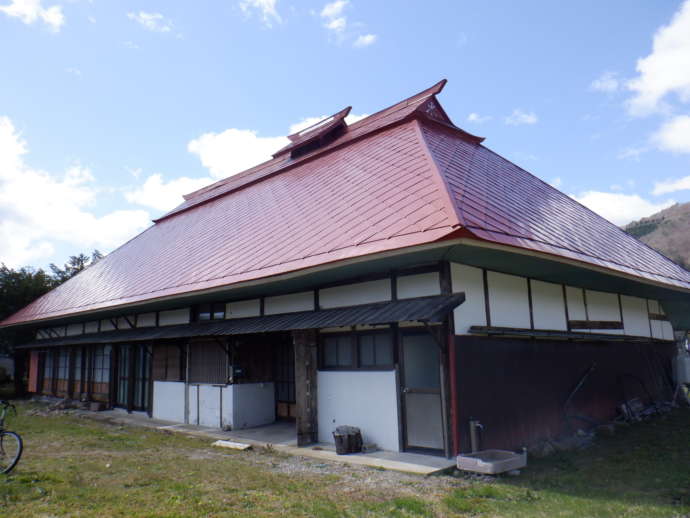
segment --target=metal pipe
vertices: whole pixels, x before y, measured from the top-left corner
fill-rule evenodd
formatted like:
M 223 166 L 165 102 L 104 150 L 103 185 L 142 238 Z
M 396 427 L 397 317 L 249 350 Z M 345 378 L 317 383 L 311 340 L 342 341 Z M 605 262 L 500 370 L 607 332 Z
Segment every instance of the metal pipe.
M 470 419 L 469 423 L 470 433 L 471 452 L 473 453 L 479 451 L 480 447 L 480 435 L 479 431 L 483 431 L 484 427 L 479 420 L 474 419 Z

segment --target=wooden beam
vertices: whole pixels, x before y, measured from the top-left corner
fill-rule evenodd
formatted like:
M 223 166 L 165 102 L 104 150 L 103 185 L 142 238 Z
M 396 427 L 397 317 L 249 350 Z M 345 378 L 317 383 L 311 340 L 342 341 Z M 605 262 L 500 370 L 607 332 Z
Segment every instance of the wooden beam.
M 623 329 L 623 323 L 618 321 L 605 321 L 583 320 L 569 320 L 568 325 L 569 329 L 614 329 L 616 330 Z
M 295 382 L 297 434 L 297 440 L 298 446 L 304 446 L 318 442 L 317 413 L 317 372 L 318 346 L 317 331 L 313 329 L 306 330 L 292 331 L 295 359 Z

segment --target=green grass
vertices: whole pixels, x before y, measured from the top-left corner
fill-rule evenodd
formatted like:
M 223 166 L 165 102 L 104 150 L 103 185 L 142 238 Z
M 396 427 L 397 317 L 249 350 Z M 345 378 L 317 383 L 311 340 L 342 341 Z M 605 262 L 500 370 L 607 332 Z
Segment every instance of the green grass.
M 450 479 L 425 484 L 409 478 L 391 486 L 371 482 L 391 475 L 374 470 L 340 474 L 296 471 L 287 474 L 275 469 L 286 457 L 273 451 L 239 452 L 211 449 L 209 441 L 146 429 L 121 427 L 72 416 L 41 417 L 25 415 L 31 404 L 19 405 L 20 416 L 11 420 L 8 427 L 22 434 L 26 450 L 20 464 L 10 476 L 0 475 L 0 516 L 158 517 L 307 516 L 328 518 L 345 517 L 443 517 L 450 516 L 511 517 L 681 517 L 690 515 L 690 410 L 679 410 L 666 418 L 627 428 L 610 438 L 601 438 L 588 450 L 557 455 L 543 460 L 532 460 L 521 476 L 501 478 L 492 483 Z

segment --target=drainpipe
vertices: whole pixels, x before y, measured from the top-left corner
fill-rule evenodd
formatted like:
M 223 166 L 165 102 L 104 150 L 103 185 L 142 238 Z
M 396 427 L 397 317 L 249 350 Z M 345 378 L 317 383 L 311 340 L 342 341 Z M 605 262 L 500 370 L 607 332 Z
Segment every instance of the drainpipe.
M 185 383 L 184 396 L 185 400 L 184 407 L 184 420 L 185 424 L 189 424 L 189 373 L 190 369 L 189 368 L 190 348 L 189 341 L 186 345 L 185 370 Z

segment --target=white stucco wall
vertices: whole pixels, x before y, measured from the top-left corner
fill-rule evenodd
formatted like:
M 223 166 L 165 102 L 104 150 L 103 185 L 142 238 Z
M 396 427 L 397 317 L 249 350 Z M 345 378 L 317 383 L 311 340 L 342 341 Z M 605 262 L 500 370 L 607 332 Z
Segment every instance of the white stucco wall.
M 386 301 L 391 299 L 391 281 L 387 279 L 370 281 L 327 288 L 319 290 L 319 303 L 321 308 L 327 308 L 342 307 Z
M 479 268 L 464 265 L 456 263 L 451 263 L 451 271 L 452 291 L 455 293 L 465 292 L 465 300 L 459 307 L 454 310 L 454 325 L 456 334 L 466 334 L 472 325 L 486 326 L 486 316 L 485 301 L 483 279 L 483 271 Z
M 184 409 L 185 401 L 184 393 L 186 385 L 182 382 L 154 381 L 153 388 L 154 392 L 153 403 L 153 418 L 158 419 L 181 423 L 185 421 Z
M 117 320 L 117 326 L 120 330 L 132 328 L 135 321 L 135 317 L 134 315 L 130 315 L 125 318 L 126 317 L 119 317 Z M 132 325 L 129 325 L 131 321 Z
M 155 311 L 150 313 L 146 313 L 140 314 L 137 317 L 136 323 L 137 327 L 152 327 L 156 325 L 156 315 Z
M 100 328 L 101 332 L 113 330 L 115 329 L 115 327 L 111 321 L 110 319 L 102 319 L 100 322 Z
M 397 279 L 397 295 L 398 299 L 412 298 L 425 296 L 440 295 L 441 292 L 440 287 L 439 272 L 429 272 L 427 273 L 399 276 Z
M 80 323 L 76 324 L 71 324 L 67 326 L 66 331 L 66 335 L 69 336 L 73 336 L 82 334 L 83 330 L 83 325 Z
M 620 308 L 618 300 L 618 295 L 614 293 L 603 292 L 591 290 L 586 290 L 586 296 L 587 312 L 589 320 L 598 321 L 608 321 L 621 322 L 621 317 Z M 608 329 L 599 329 L 595 332 L 609 334 L 623 334 L 624 330 Z
M 379 448 L 392 451 L 399 451 L 398 426 L 398 413 L 395 371 L 319 371 L 317 381 L 318 393 L 317 397 L 318 437 L 320 442 L 334 443 L 332 433 L 338 425 L 350 425 L 359 427 L 362 431 L 364 441 L 376 443 Z
M 626 335 L 650 337 L 650 327 L 649 323 L 646 299 L 623 295 L 621 297 L 621 304 L 623 312 L 624 331 Z
M 90 322 L 86 322 L 85 325 L 85 333 L 94 333 L 98 332 L 98 322 L 96 321 L 92 321 Z
M 249 300 L 230 302 L 226 304 L 226 318 L 230 319 L 237 318 L 243 318 L 259 316 L 260 314 L 260 299 L 253 299 Z
M 272 297 L 266 297 L 264 300 L 264 311 L 266 315 L 287 313 L 314 310 L 314 292 L 309 291 Z
M 537 329 L 567 331 L 567 326 L 565 308 L 565 304 L 562 285 L 534 280 L 530 280 L 533 312 L 534 328 Z
M 190 308 L 183 308 L 181 309 L 172 310 L 166 311 L 161 311 L 159 314 L 159 325 L 161 326 L 183 324 L 190 322 Z
M 568 309 L 568 316 L 570 320 L 587 320 L 587 313 L 585 308 L 584 295 L 584 291 L 580 288 L 568 286 L 566 288 L 567 307 Z M 589 332 L 589 329 L 577 329 L 577 331 L 584 331 Z M 576 329 L 572 330 L 576 332 Z
M 490 271 L 487 275 L 490 317 L 491 325 L 497 327 L 530 328 L 529 298 L 526 278 Z

